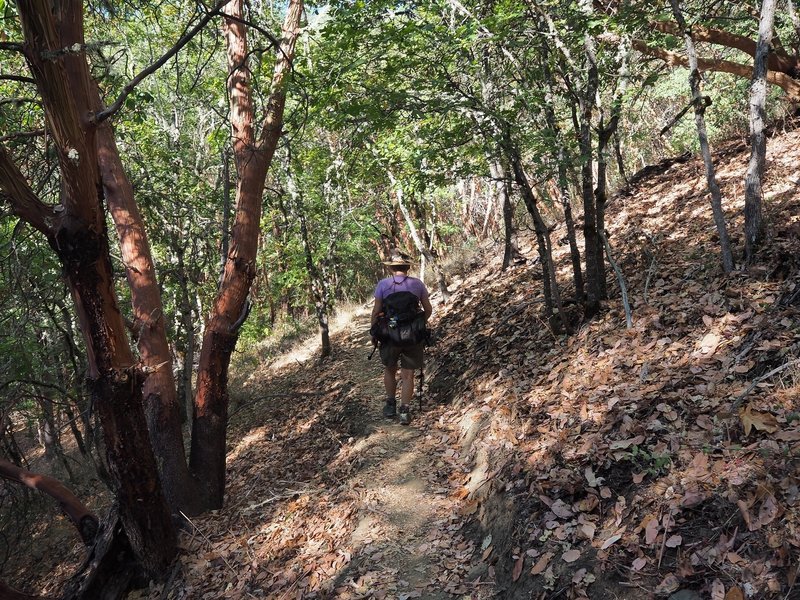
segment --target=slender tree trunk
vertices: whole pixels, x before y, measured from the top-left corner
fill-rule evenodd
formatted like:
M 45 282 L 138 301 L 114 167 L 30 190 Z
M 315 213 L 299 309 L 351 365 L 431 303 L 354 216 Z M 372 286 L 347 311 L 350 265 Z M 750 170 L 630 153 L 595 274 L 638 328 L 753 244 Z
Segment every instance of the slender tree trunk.
M 223 274 L 228 254 L 230 239 L 231 186 L 230 175 L 230 160 L 229 151 L 227 148 L 222 152 L 223 168 L 223 207 L 221 231 L 222 236 L 221 241 L 220 266 L 220 278 Z
M 586 291 L 585 312 L 587 317 L 592 317 L 599 311 L 603 293 L 605 274 L 602 244 L 597 227 L 597 210 L 593 187 L 592 134 L 592 115 L 599 82 L 594 43 L 591 37 L 587 35 L 584 44 L 588 61 L 587 80 L 584 92 L 580 99 L 581 107 L 579 142 L 582 164 L 582 178 L 581 185 L 584 213 L 584 235 L 586 272 Z
M 629 183 L 625 168 L 624 159 L 622 152 L 620 136 L 618 131 L 615 131 L 613 138 L 613 144 L 618 172 L 620 177 L 625 184 Z
M 670 0 L 674 16 L 684 34 L 690 73 L 689 81 L 693 99 L 697 131 L 706 171 L 706 176 L 711 198 L 712 211 L 720 242 L 723 269 L 725 273 L 730 273 L 733 269 L 734 265 L 721 198 L 721 193 L 715 175 L 715 171 L 709 146 L 704 117 L 705 105 L 700 88 L 700 75 L 697 64 L 697 57 L 693 40 L 680 8 L 678 0 Z
M 444 274 L 439 263 L 423 242 L 419 234 L 404 200 L 404 195 L 402 186 L 390 169 L 386 172 L 394 189 L 398 205 L 407 225 L 408 231 L 418 252 L 422 255 L 431 266 L 437 280 L 437 285 L 444 302 L 449 302 L 450 295 Z
M 225 485 L 226 434 L 228 403 L 228 368 L 241 326 L 247 315 L 247 297 L 256 272 L 255 265 L 259 237 L 262 197 L 266 175 L 281 135 L 287 82 L 293 60 L 303 6 L 302 0 L 291 0 L 285 18 L 282 37 L 260 135 L 256 137 L 251 75 L 248 65 L 247 29 L 243 21 L 244 0 L 233 0 L 227 7 L 223 26 L 228 52 L 230 113 L 234 153 L 238 175 L 236 191 L 236 209 L 230 246 L 218 291 L 203 338 L 197 382 L 190 462 L 191 470 L 203 481 L 205 506 L 216 508 L 222 507 Z
M 564 216 L 567 232 L 567 240 L 569 245 L 575 291 L 575 302 L 583 303 L 584 284 L 580 253 L 577 241 L 574 219 L 572 213 L 572 206 L 567 174 L 567 151 L 554 109 L 553 88 L 555 84 L 551 71 L 547 63 L 548 57 L 548 49 L 545 45 L 543 49 L 544 58 L 543 65 L 547 88 L 545 102 L 543 108 L 546 122 L 552 133 L 554 148 L 552 154 L 553 159 L 557 166 L 559 196 Z
M 180 510 L 191 515 L 199 513 L 202 507 L 198 502 L 197 485 L 189 473 L 183 441 L 181 411 L 172 366 L 172 358 L 166 334 L 166 325 L 159 286 L 143 220 L 134 198 L 133 189 L 122 164 L 111 125 L 105 120 L 97 130 L 97 141 L 99 161 L 105 194 L 118 236 L 130 291 L 140 359 L 147 373 L 142 392 L 151 442 L 158 461 L 162 486 L 171 508 L 176 514 Z M 99 107 L 99 96 L 96 100 Z
M 480 231 L 480 239 L 486 239 L 491 228 L 493 228 L 494 222 L 494 218 L 497 212 L 495 209 L 496 198 L 502 197 L 494 181 L 485 186 L 485 193 L 483 194 L 486 204 L 483 221 Z
M 493 159 L 490 163 L 490 170 L 497 193 L 501 207 L 503 219 L 504 247 L 504 252 L 502 270 L 506 270 L 511 264 L 513 252 L 513 208 L 509 191 L 509 186 L 508 175 L 505 167 L 501 161 Z
M 533 219 L 537 242 L 543 273 L 543 289 L 545 300 L 546 312 L 550 326 L 556 328 L 556 325 L 551 318 L 555 312 L 565 332 L 568 328 L 565 317 L 552 259 L 552 248 L 548 230 L 538 207 L 535 195 L 522 166 L 518 151 L 512 144 L 510 140 L 506 137 L 506 148 L 510 165 L 514 173 L 515 180 L 520 189 L 523 200 Z
M 38 432 L 39 442 L 43 449 L 45 458 L 52 461 L 58 457 L 57 440 L 57 433 L 53 411 L 52 402 L 46 398 L 39 398 L 37 399 L 41 412 L 41 416 L 38 422 Z
M 310 295 L 314 303 L 320 333 L 321 347 L 320 360 L 331 355 L 332 349 L 330 339 L 328 309 L 328 299 L 327 285 L 323 275 L 314 263 L 314 258 L 310 240 L 306 216 L 302 198 L 297 188 L 291 169 L 287 167 L 287 187 L 299 219 L 301 236 L 307 273 L 309 278 Z
M 626 90 L 629 75 L 627 70 L 628 48 L 627 39 L 620 46 L 618 56 L 619 60 L 618 79 L 616 89 L 611 104 L 610 117 L 607 126 L 601 113 L 598 129 L 597 154 L 597 186 L 595 190 L 596 214 L 596 229 L 599 239 L 601 256 L 605 255 L 604 239 L 605 233 L 605 211 L 607 200 L 608 144 L 616 132 L 621 115 L 623 98 Z M 606 278 L 604 274 L 599 281 L 602 300 L 608 298 Z M 605 263 L 603 263 L 603 273 L 605 273 Z M 609 254 L 609 264 L 611 259 Z
M 191 423 L 194 403 L 193 374 L 197 335 L 195 329 L 195 317 L 199 318 L 201 313 L 192 303 L 190 286 L 186 269 L 183 248 L 176 248 L 178 275 L 177 279 L 178 287 L 178 302 L 180 313 L 180 326 L 183 335 L 182 344 L 183 356 L 180 377 L 178 384 L 178 393 L 179 401 L 182 405 L 181 414 L 185 414 L 187 421 Z
M 595 230 L 598 236 L 598 240 L 602 246 L 605 230 L 605 209 L 607 202 L 607 172 L 608 164 L 607 145 L 616 126 L 616 119 L 612 119 L 608 127 L 604 127 L 604 121 L 601 115 L 598 126 L 597 145 L 597 184 L 595 188 L 595 213 L 596 223 Z M 598 281 L 598 285 L 601 299 L 608 299 L 606 278 L 604 274 Z M 605 261 L 603 261 L 603 273 L 605 273 Z M 601 256 L 605 256 L 604 250 Z
M 745 181 L 745 206 L 744 210 L 745 224 L 745 237 L 744 258 L 748 263 L 752 260 L 763 235 L 762 212 L 762 180 L 765 168 L 766 140 L 765 129 L 766 125 L 767 63 L 772 38 L 775 13 L 775 0 L 763 0 L 759 24 L 759 34 L 754 62 L 754 71 L 750 91 L 750 115 L 751 155 Z

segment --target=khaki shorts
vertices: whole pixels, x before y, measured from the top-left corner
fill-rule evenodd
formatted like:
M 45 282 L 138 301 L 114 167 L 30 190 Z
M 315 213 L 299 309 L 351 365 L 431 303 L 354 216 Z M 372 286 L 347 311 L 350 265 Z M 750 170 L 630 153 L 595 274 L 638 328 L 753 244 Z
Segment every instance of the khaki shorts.
M 421 343 L 413 346 L 402 348 L 387 344 L 382 344 L 380 348 L 380 354 L 382 363 L 388 367 L 396 367 L 399 361 L 401 369 L 422 369 L 424 365 L 424 344 Z

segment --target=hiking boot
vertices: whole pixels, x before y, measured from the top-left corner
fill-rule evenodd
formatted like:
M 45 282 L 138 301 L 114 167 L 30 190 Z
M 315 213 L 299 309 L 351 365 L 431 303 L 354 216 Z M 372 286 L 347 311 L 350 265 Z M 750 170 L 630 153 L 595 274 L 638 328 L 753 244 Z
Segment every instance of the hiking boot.
M 404 425 L 408 425 L 410 422 L 410 408 L 406 405 L 401 405 L 399 412 L 399 420 L 400 424 Z
M 383 409 L 383 416 L 387 418 L 394 418 L 396 415 L 396 400 L 387 399 L 385 405 Z

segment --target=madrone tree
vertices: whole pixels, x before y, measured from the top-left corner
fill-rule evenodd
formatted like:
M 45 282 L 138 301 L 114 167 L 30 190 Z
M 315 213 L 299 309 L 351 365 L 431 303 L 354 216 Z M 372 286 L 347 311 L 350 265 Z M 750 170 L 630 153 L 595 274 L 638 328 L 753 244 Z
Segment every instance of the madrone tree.
M 247 315 L 246 300 L 254 274 L 264 180 L 280 137 L 289 76 L 303 8 L 302 0 L 290 0 L 280 40 L 275 40 L 277 58 L 266 104 L 259 110 L 254 100 L 247 36 L 249 27 L 242 0 L 221 0 L 160 59 L 139 73 L 111 106 L 104 106 L 87 58 L 82 2 L 75 0 L 18 0 L 17 5 L 22 41 L 3 42 L 0 51 L 22 54 L 31 74 L 18 79 L 36 86 L 48 137 L 57 158 L 60 193 L 56 205 L 37 195 L 17 161 L 25 148 L 10 135 L 0 142 L 0 198 L 20 220 L 41 233 L 61 263 L 88 354 L 88 386 L 100 419 L 122 527 L 107 523 L 107 530 L 123 536 L 147 576 L 162 577 L 175 552 L 175 532 L 170 513 L 183 509 L 192 512 L 221 507 L 224 495 L 228 365 L 242 324 Z M 120 158 L 110 120 L 136 85 L 180 50 L 212 18 L 221 15 L 227 50 L 231 132 L 238 176 L 233 230 L 215 303 L 205 331 L 195 403 L 191 457 L 187 467 L 183 453 L 178 406 L 153 261 L 142 220 Z M 108 204 L 118 232 L 139 334 L 139 358 L 134 354 L 115 291 L 103 202 Z M 127 560 L 117 556 L 117 568 Z

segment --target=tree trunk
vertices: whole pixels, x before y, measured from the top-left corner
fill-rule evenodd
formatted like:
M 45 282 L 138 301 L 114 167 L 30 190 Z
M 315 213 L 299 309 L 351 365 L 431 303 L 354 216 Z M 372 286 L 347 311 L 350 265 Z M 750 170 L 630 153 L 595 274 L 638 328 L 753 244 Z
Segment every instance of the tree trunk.
M 203 503 L 210 508 L 220 508 L 223 502 L 225 485 L 226 434 L 228 401 L 228 367 L 238 336 L 239 328 L 247 314 L 247 298 L 255 273 L 255 263 L 259 237 L 262 197 L 267 172 L 281 135 L 287 80 L 294 54 L 303 4 L 302 0 L 291 0 L 287 11 L 261 133 L 256 140 L 251 78 L 248 63 L 247 30 L 243 20 L 243 0 L 233 0 L 227 7 L 223 26 L 228 52 L 230 113 L 234 151 L 238 176 L 236 192 L 236 209 L 230 247 L 218 291 L 204 335 L 198 372 L 190 462 L 191 470 L 204 482 Z
M 200 318 L 200 312 L 192 303 L 188 278 L 185 265 L 183 247 L 175 249 L 178 266 L 178 302 L 180 313 L 180 324 L 183 331 L 182 348 L 183 354 L 180 377 L 178 384 L 178 398 L 182 406 L 181 413 L 186 416 L 186 421 L 191 423 L 193 412 L 194 393 L 192 384 L 197 335 L 195 331 L 195 317 Z
M 759 36 L 755 55 L 753 77 L 750 90 L 750 119 L 751 153 L 745 183 L 745 238 L 744 257 L 747 262 L 751 261 L 763 235 L 762 214 L 762 182 L 765 166 L 766 144 L 765 126 L 766 116 L 766 86 L 767 62 L 770 52 L 775 12 L 775 0 L 763 0 L 759 24 Z
M 569 245 L 575 291 L 575 302 L 583 303 L 584 285 L 580 253 L 577 241 L 567 174 L 567 150 L 558 123 L 554 109 L 553 88 L 555 84 L 548 62 L 548 49 L 545 45 L 543 49 L 544 58 L 543 67 L 547 88 L 545 100 L 543 107 L 546 122 L 552 133 L 553 143 L 552 159 L 557 164 L 557 171 L 559 195 L 567 230 L 567 240 Z
M 599 239 L 601 257 L 605 255 L 604 240 L 605 234 L 605 210 L 607 202 L 607 180 L 609 143 L 616 132 L 621 115 L 622 103 L 627 87 L 629 75 L 627 71 L 628 47 L 627 39 L 624 39 L 618 54 L 619 60 L 618 79 L 614 95 L 611 102 L 610 117 L 607 126 L 601 113 L 598 129 L 597 156 L 597 186 L 595 190 L 596 212 L 596 229 Z M 603 263 L 603 277 L 599 280 L 602 299 L 607 299 L 608 295 L 605 274 L 605 263 Z M 609 263 L 611 259 L 609 254 Z
M 568 329 L 559 290 L 552 259 L 552 249 L 549 232 L 538 208 L 535 195 L 522 166 L 518 151 L 512 144 L 510 140 L 506 137 L 506 148 L 510 165 L 514 173 L 515 180 L 520 189 L 523 200 L 529 212 L 533 219 L 537 242 L 543 273 L 543 289 L 545 301 L 546 314 L 550 327 L 558 329 L 552 318 L 554 311 L 560 320 L 564 331 Z
M 597 185 L 595 189 L 595 212 L 596 224 L 595 228 L 599 242 L 602 247 L 605 230 L 605 209 L 607 201 L 607 169 L 608 165 L 607 146 L 618 120 L 618 116 L 612 119 L 608 127 L 604 126 L 603 118 L 601 117 L 598 125 L 597 148 Z M 598 279 L 598 285 L 601 299 L 607 299 L 608 295 L 605 274 L 605 261 L 603 261 L 603 276 Z M 601 251 L 601 256 L 605 256 L 605 252 Z
M 97 538 L 81 568 L 72 576 L 64 588 L 59 600 L 82 600 L 90 598 L 94 600 L 125 600 L 127 593 L 136 581 L 142 587 L 146 584 L 147 580 L 140 568 L 136 565 L 130 542 L 120 519 L 117 505 L 113 506 L 102 522 Z
M 723 271 L 729 274 L 733 269 L 734 264 L 721 200 L 721 193 L 715 177 L 715 171 L 708 142 L 704 118 L 705 104 L 701 96 L 700 83 L 700 75 L 697 64 L 697 57 L 691 33 L 687 26 L 679 5 L 679 0 L 670 0 L 674 16 L 684 34 L 686 48 L 690 71 L 690 77 L 689 81 L 693 99 L 698 136 L 706 170 L 706 176 L 711 197 L 712 212 L 720 241 Z
M 604 284 L 600 281 L 605 279 L 604 258 L 601 241 L 597 228 L 597 210 L 593 187 L 592 134 L 592 114 L 599 82 L 598 68 L 596 62 L 594 43 L 588 34 L 585 39 L 585 46 L 588 63 L 587 80 L 584 92 L 580 99 L 581 111 L 579 143 L 582 165 L 582 180 L 581 185 L 584 213 L 584 230 L 586 287 L 585 313 L 587 317 L 592 317 L 599 311 Z
M 222 198 L 223 200 L 222 213 L 220 257 L 220 271 L 219 276 L 222 277 L 227 259 L 230 241 L 231 192 L 230 169 L 230 155 L 229 150 L 226 146 L 222 153 L 223 169 L 222 179 L 223 191 Z
M 43 448 L 45 458 L 51 461 L 57 459 L 59 455 L 58 446 L 58 436 L 52 404 L 50 398 L 38 397 L 37 402 L 40 408 L 41 414 L 37 424 L 39 443 Z
M 147 374 L 142 392 L 149 433 L 154 452 L 158 459 L 161 482 L 169 505 L 176 514 L 180 510 L 190 515 L 197 514 L 201 508 L 198 502 L 197 486 L 189 472 L 183 442 L 181 423 L 181 411 L 172 366 L 172 358 L 166 334 L 166 325 L 158 281 L 142 217 L 134 198 L 133 188 L 124 170 L 110 123 L 105 120 L 97 129 L 98 157 L 105 194 L 118 236 L 122 258 L 130 291 L 140 359 Z
M 404 195 L 402 186 L 391 171 L 387 170 L 387 174 L 394 189 L 397 202 L 405 220 L 410 235 L 418 252 L 429 262 L 437 280 L 437 285 L 444 302 L 448 302 L 450 297 L 450 293 L 448 289 L 445 277 L 440 264 L 426 246 L 420 236 L 414 223 L 410 213 L 404 201 Z
M 61 177 L 61 204 L 54 211 L 41 203 L 6 155 L 0 157 L 0 185 L 10 198 L 14 212 L 44 233 L 61 262 L 65 278 L 74 302 L 88 354 L 88 381 L 103 427 L 109 464 L 120 505 L 121 519 L 134 552 L 148 574 L 155 578 L 161 577 L 174 556 L 176 536 L 159 482 L 157 467 L 146 430 L 141 391 L 143 376 L 130 349 L 124 322 L 116 299 L 105 222 L 101 209 L 101 184 L 95 140 L 95 128 L 90 119 L 95 107 L 90 98 L 94 90 L 85 56 L 81 2 L 74 0 L 53 4 L 44 0 L 20 0 L 17 4 L 24 38 L 26 58 L 38 88 L 58 159 Z
M 299 220 L 301 238 L 305 260 L 307 274 L 309 278 L 309 289 L 311 298 L 314 303 L 320 333 L 321 347 L 320 360 L 331 355 L 332 349 L 330 340 L 328 308 L 328 298 L 327 283 L 322 274 L 315 264 L 309 234 L 307 221 L 302 199 L 297 187 L 289 165 L 287 169 L 287 187 Z
M 504 244 L 504 250 L 502 270 L 506 270 L 511 264 L 513 253 L 513 208 L 509 191 L 509 183 L 506 169 L 502 162 L 498 160 L 490 160 L 490 170 L 502 210 L 503 222 Z
M 615 131 L 614 136 L 614 147 L 616 162 L 618 170 L 619 175 L 623 182 L 627 185 L 628 181 L 628 177 L 626 173 L 623 154 L 622 153 L 621 142 L 618 131 Z

